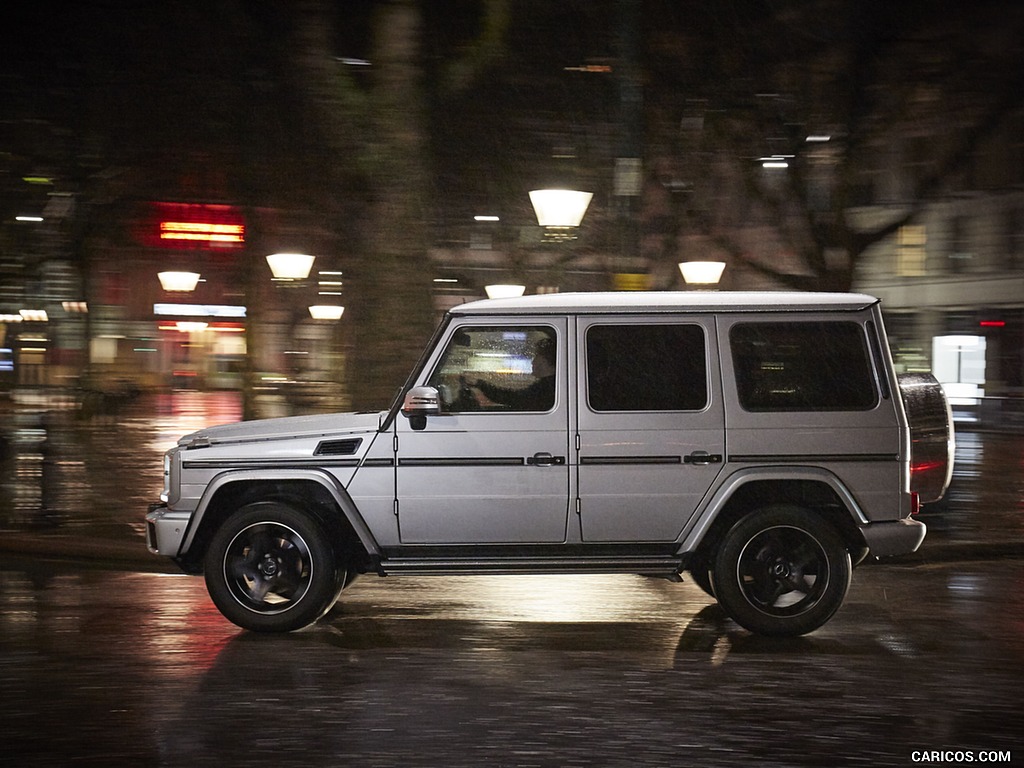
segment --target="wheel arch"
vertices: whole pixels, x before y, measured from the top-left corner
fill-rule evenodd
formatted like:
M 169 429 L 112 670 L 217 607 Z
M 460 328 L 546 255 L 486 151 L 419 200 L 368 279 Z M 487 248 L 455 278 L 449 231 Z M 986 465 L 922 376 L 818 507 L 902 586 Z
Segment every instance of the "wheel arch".
M 379 554 L 379 546 L 348 493 L 332 475 L 320 469 L 298 470 L 246 470 L 225 472 L 215 477 L 208 485 L 191 519 L 177 561 L 189 573 L 199 573 L 202 569 L 202 561 L 209 542 L 219 525 L 234 512 L 247 504 L 258 501 L 277 501 L 290 504 L 317 519 L 327 530 L 338 547 L 356 551 L 372 559 Z
M 867 545 L 859 526 L 869 521 L 850 491 L 831 471 L 818 467 L 781 467 L 739 470 L 724 480 L 701 510 L 691 528 L 685 535 L 679 551 L 681 555 L 697 552 L 712 553 L 724 535 L 739 519 L 758 509 L 777 504 L 793 504 L 810 509 L 826 518 L 837 530 L 855 562 L 859 562 L 867 553 Z

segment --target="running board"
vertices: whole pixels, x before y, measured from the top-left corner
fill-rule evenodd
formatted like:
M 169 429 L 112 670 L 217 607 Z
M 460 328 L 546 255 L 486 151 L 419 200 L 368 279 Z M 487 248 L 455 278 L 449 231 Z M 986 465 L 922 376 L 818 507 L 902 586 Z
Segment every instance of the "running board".
M 413 574 L 430 575 L 479 574 L 580 574 L 614 573 L 671 576 L 681 570 L 680 558 L 666 557 L 612 557 L 534 558 L 383 558 L 379 563 L 379 572 L 383 575 L 408 575 Z

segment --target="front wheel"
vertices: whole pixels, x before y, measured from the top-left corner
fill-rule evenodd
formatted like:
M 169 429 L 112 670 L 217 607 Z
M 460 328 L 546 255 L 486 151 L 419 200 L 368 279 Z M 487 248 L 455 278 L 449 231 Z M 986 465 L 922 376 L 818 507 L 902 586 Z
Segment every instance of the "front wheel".
M 841 606 L 849 587 L 851 575 L 850 556 L 837 532 L 825 519 L 804 508 L 786 505 L 765 508 L 739 520 L 726 535 L 713 565 L 714 590 L 721 606 L 737 623 L 755 633 L 774 636 L 793 636 L 805 634 L 822 626 Z
M 242 628 L 260 632 L 288 632 L 312 624 L 333 605 L 344 583 L 344 570 L 339 571 L 331 544 L 322 526 L 308 516 L 285 504 L 267 501 L 249 504 L 227 519 L 213 536 L 204 559 L 206 585 L 212 600 L 225 617 Z
M 716 598 L 713 582 L 712 570 L 709 559 L 702 554 L 695 554 L 688 566 L 688 571 L 691 578 L 698 587 L 710 597 Z

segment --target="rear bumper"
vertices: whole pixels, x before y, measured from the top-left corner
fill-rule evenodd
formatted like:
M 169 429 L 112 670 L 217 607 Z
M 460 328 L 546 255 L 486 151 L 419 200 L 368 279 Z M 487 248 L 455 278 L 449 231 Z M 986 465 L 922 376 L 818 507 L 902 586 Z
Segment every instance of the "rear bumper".
M 924 540 L 927 530 L 925 524 L 911 518 L 905 518 L 897 521 L 872 523 L 859 528 L 872 555 L 878 557 L 884 557 L 911 553 L 916 551 Z
M 178 556 L 192 513 L 188 511 L 173 511 L 163 504 L 150 505 L 146 518 L 146 538 L 149 551 L 156 554 L 174 558 Z

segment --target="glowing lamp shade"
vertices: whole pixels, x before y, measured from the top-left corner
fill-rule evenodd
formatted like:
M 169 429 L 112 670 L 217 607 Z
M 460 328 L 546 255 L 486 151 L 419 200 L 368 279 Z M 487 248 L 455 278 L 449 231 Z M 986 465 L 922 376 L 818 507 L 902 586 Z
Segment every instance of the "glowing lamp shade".
M 521 285 L 505 284 L 485 285 L 485 291 L 489 299 L 506 298 L 514 298 L 522 296 L 525 291 L 525 286 Z
M 693 261 L 680 263 L 679 267 L 685 282 L 689 284 L 706 285 L 717 284 L 720 280 L 725 267 L 725 263 L 716 261 Z
M 340 319 L 344 311 L 344 307 L 335 305 L 314 305 L 309 307 L 310 316 L 314 319 L 321 320 L 336 320 Z
M 195 290 L 197 284 L 200 278 L 200 274 L 198 273 L 183 271 L 164 271 L 157 274 L 163 290 L 168 291 L 189 292 Z
M 48 322 L 48 315 L 45 309 L 19 309 L 19 315 L 23 322 Z
M 295 253 L 277 253 L 266 256 L 267 261 L 275 278 L 283 280 L 296 280 L 305 279 L 310 273 L 315 257 L 310 255 Z
M 559 189 L 545 189 L 529 191 L 530 199 L 537 217 L 539 225 L 545 227 L 579 227 L 593 196 L 593 193 Z

